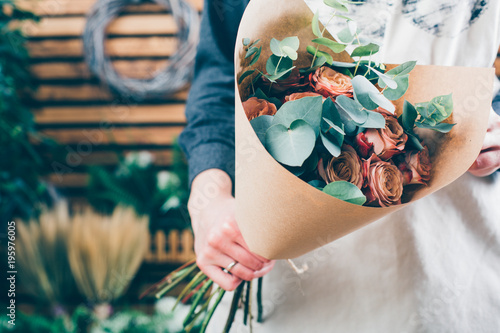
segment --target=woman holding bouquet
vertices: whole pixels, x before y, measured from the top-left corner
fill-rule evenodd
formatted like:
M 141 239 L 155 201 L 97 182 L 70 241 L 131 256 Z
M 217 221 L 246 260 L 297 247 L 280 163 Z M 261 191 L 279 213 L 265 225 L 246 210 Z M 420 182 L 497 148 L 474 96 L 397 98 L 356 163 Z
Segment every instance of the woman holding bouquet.
M 297 264 L 307 264 L 309 270 L 298 276 L 286 263 L 269 261 L 249 251 L 238 229 L 234 216 L 234 200 L 232 192 L 235 171 L 234 160 L 234 74 L 233 53 L 239 21 L 248 2 L 244 0 L 218 0 L 205 3 L 195 75 L 187 106 L 188 125 L 179 140 L 189 159 L 191 188 L 189 208 L 192 219 L 198 265 L 209 277 L 226 290 L 233 290 L 243 280 L 249 280 L 266 275 L 264 282 L 265 321 L 256 332 L 495 332 L 500 331 L 500 197 L 500 156 L 500 117 L 492 111 L 483 149 L 470 171 L 449 186 L 373 224 L 297 259 Z M 470 1 L 456 2 L 449 0 L 392 1 L 372 0 L 350 5 L 350 15 L 366 35 L 382 44 L 379 60 L 388 63 L 400 63 L 412 59 L 423 65 L 477 66 L 492 67 L 500 42 L 500 1 Z M 211 322 L 214 332 L 221 332 L 230 298 L 226 296 Z M 306 0 L 313 12 L 325 10 L 321 0 Z M 233 327 L 237 333 L 243 327 L 237 319 Z M 335 22 L 328 25 L 328 29 L 336 30 Z

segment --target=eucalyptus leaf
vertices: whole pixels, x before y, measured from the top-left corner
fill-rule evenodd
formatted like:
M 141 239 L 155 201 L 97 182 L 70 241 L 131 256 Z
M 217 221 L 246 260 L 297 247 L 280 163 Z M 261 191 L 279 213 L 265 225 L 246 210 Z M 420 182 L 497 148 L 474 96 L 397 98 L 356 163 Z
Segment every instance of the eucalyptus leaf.
M 344 181 L 336 181 L 326 185 L 322 191 L 334 197 L 347 202 L 358 205 L 362 205 L 366 202 L 366 198 L 358 187 L 351 183 Z
M 249 66 L 253 66 L 259 59 L 261 54 L 262 49 L 262 45 L 255 54 L 252 59 L 250 63 L 249 62 Z
M 314 15 L 312 22 L 312 28 L 313 34 L 317 37 L 322 37 L 322 34 L 319 25 L 319 13 L 317 10 L 316 13 Z
M 345 135 L 345 133 L 343 129 L 335 124 L 330 120 L 324 117 L 322 118 L 329 126 L 329 128 L 326 132 L 330 131 L 332 129 L 339 133 L 343 135 Z
M 251 49 L 250 47 L 246 53 L 245 58 L 245 59 L 248 58 L 257 52 L 258 52 L 259 48 L 255 47 L 251 47 Z
M 322 111 L 322 117 L 323 119 L 327 119 L 335 125 L 340 128 L 343 128 L 343 123 L 340 114 L 331 97 L 329 97 L 323 102 Z M 324 132 L 328 132 L 329 128 L 328 121 L 327 123 L 328 127 L 323 128 L 323 126 L 327 126 L 322 123 L 322 130 Z
M 352 54 L 351 52 L 351 57 L 360 57 L 369 56 L 377 53 L 380 49 L 379 45 L 373 43 L 369 43 L 371 44 L 359 46 L 353 50 Z
M 387 86 L 391 89 L 396 89 L 398 86 L 397 82 L 392 78 L 385 74 L 375 69 L 376 68 L 369 67 L 371 71 L 375 73 L 379 78 L 378 83 L 381 88 L 385 88 L 385 86 Z
M 337 96 L 335 103 L 340 107 L 358 124 L 363 123 L 368 119 L 368 114 L 364 107 L 359 102 L 341 94 L 340 96 Z
M 298 37 L 294 36 L 292 37 L 287 37 L 283 39 L 280 43 L 280 47 L 282 48 L 285 46 L 289 47 L 295 51 L 297 51 L 300 45 L 300 41 Z
M 341 135 L 335 135 L 335 134 L 327 136 L 327 135 L 321 132 L 320 135 L 321 141 L 323 145 L 332 156 L 338 157 L 341 153 L 341 148 L 343 141 L 343 136 Z
M 293 60 L 297 60 L 298 56 L 297 51 L 288 46 L 284 45 L 286 46 L 282 46 L 282 50 L 289 58 Z
M 271 51 L 275 56 L 280 57 L 285 56 L 280 47 L 280 41 L 274 38 L 272 38 L 270 42 L 270 47 Z
M 266 131 L 265 140 L 265 146 L 268 151 L 278 162 L 295 167 L 300 167 L 311 154 L 314 148 L 316 139 L 316 135 L 313 128 L 305 121 L 301 119 L 297 119 L 292 122 L 289 128 L 281 124 L 274 124 Z
M 322 180 L 311 180 L 313 181 L 309 181 L 308 184 L 314 187 L 319 190 L 322 190 L 326 185 L 326 183 Z
M 268 80 L 274 83 L 278 80 L 280 79 L 291 72 L 295 67 L 295 66 L 293 67 L 288 69 L 282 72 L 280 72 L 276 74 L 272 75 L 264 75 Z
M 422 144 L 421 144 L 420 140 L 415 134 L 407 133 L 408 135 L 408 141 L 406 145 L 407 149 L 410 146 L 412 146 L 418 150 L 422 150 L 423 148 Z
M 250 46 L 250 47 L 254 46 L 259 43 L 261 39 L 257 39 L 257 40 L 253 42 Z
M 417 118 L 418 114 L 415 108 L 411 103 L 406 100 L 404 102 L 402 115 L 400 117 L 400 123 L 405 130 L 410 133 L 413 133 L 413 130 L 415 126 L 415 122 Z
M 343 62 L 333 61 L 331 65 L 335 67 L 346 68 L 354 68 L 356 67 L 356 63 L 351 63 Z
M 327 60 L 324 56 L 321 56 L 316 58 L 313 64 L 313 68 L 314 67 L 318 68 L 325 64 Z
M 326 64 L 327 62 L 330 66 L 333 62 L 333 59 L 331 55 L 325 52 L 320 51 L 318 50 L 314 47 L 310 45 L 306 47 L 306 49 L 308 53 L 309 53 L 314 56 L 316 54 L 317 57 L 324 57 L 326 60 Z
M 385 96 L 381 94 L 378 90 L 368 79 L 363 76 L 357 75 L 351 80 L 354 90 L 354 95 L 357 101 L 364 107 L 368 110 L 374 110 L 379 106 L 383 108 L 392 113 L 396 112 L 395 111 L 395 107 Z
M 383 115 L 377 112 L 371 111 L 367 111 L 368 115 L 368 116 L 367 120 L 363 123 L 358 125 L 363 128 L 373 128 L 380 129 L 385 128 L 386 124 L 386 123 L 385 119 Z
M 348 9 L 344 4 L 337 0 L 324 0 L 324 3 L 328 6 L 337 10 L 341 12 L 347 13 L 348 11 Z
M 265 145 L 265 135 L 267 131 L 271 125 L 272 124 L 273 116 L 267 115 L 262 115 L 251 120 L 250 123 L 262 144 Z
M 280 57 L 273 54 L 269 57 L 267 62 L 266 63 L 266 70 L 269 75 L 274 75 L 280 73 L 281 73 L 292 68 L 293 67 L 293 63 L 291 59 L 283 57 Z
M 397 89 L 393 89 L 389 88 L 385 89 L 383 93 L 385 97 L 392 101 L 397 100 L 403 96 L 407 91 L 409 87 L 409 74 L 403 74 L 405 75 L 396 76 L 394 79 L 397 85 Z
M 312 40 L 312 42 L 322 45 L 327 47 L 335 53 L 339 53 L 345 50 L 346 46 L 346 45 L 339 43 L 328 38 L 322 37 L 321 38 L 317 38 Z
M 355 37 L 353 33 L 351 33 L 351 30 L 348 26 L 337 33 L 337 36 L 340 41 L 347 44 L 351 43 L 354 39 Z
M 253 70 L 248 70 L 243 73 L 240 77 L 238 81 L 238 83 L 240 83 L 247 77 L 251 75 L 256 71 L 252 69 Z
M 321 123 L 322 107 L 322 97 L 320 96 L 314 97 L 305 97 L 297 100 L 284 103 L 274 116 L 273 124 L 281 124 L 287 127 L 291 126 L 291 123 L 298 119 L 302 119 L 308 123 L 313 129 L 317 137 Z
M 453 110 L 453 103 L 452 94 L 434 97 L 430 102 L 416 104 L 416 109 L 418 113 L 422 116 L 421 122 L 433 126 L 445 120 L 452 114 Z
M 416 65 L 417 61 L 408 61 L 384 73 L 390 76 L 396 76 L 408 74 L 413 70 Z

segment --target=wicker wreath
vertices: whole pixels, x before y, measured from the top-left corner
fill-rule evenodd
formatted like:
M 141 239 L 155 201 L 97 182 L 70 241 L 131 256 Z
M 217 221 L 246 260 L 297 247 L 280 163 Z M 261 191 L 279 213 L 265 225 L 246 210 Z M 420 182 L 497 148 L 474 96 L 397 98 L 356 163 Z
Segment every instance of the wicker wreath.
M 162 98 L 174 94 L 188 85 L 192 76 L 196 51 L 200 21 L 198 12 L 182 0 L 152 0 L 171 12 L 178 27 L 177 37 L 179 42 L 177 51 L 169 59 L 169 65 L 156 73 L 153 77 L 146 79 L 137 79 L 127 78 L 117 72 L 111 62 L 110 57 L 106 54 L 104 44 L 106 36 L 106 28 L 126 6 L 149 2 L 141 0 L 98 0 L 88 15 L 83 37 L 85 59 L 92 73 L 105 83 L 115 92 L 123 97 L 135 100 Z

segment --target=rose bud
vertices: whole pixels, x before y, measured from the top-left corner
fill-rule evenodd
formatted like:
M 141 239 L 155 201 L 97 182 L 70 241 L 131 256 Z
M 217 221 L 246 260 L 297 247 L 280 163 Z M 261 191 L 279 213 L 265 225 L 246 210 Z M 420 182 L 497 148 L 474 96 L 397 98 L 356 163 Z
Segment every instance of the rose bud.
M 421 151 L 411 151 L 406 153 L 404 162 L 400 163 L 399 168 L 402 171 L 404 180 L 404 185 L 417 184 L 422 184 L 427 185 L 430 179 L 431 163 L 429 155 L 428 148 L 424 147 Z
M 251 120 L 259 116 L 264 115 L 274 115 L 277 111 L 276 105 L 266 100 L 260 99 L 255 97 L 251 97 L 246 101 L 242 103 L 246 114 L 248 119 Z
M 337 157 L 332 157 L 329 161 L 324 171 L 326 177 L 325 182 L 328 183 L 336 181 L 346 181 L 355 185 L 361 189 L 364 181 L 362 167 L 362 163 L 354 148 L 348 145 L 343 145 L 341 154 Z
M 362 132 L 357 135 L 355 139 L 357 146 L 359 155 L 364 158 L 366 158 L 372 154 L 373 152 L 373 143 L 368 142 L 367 137 L 366 139 L 365 133 Z
M 285 102 L 297 100 L 306 97 L 310 97 L 323 96 L 319 94 L 314 92 L 297 92 L 299 93 L 294 93 L 285 97 Z
M 386 121 L 386 126 L 382 129 L 367 129 L 364 134 L 368 143 L 372 143 L 373 145 L 374 152 L 381 160 L 387 160 L 400 153 L 403 151 L 408 138 L 403 129 L 394 116 L 388 116 L 383 114 Z
M 397 167 L 393 163 L 382 161 L 375 156 L 364 162 L 369 164 L 365 193 L 368 203 L 374 206 L 387 207 L 401 203 L 401 197 L 403 193 L 403 176 Z
M 331 96 L 331 97 L 335 97 L 340 95 L 344 95 L 349 97 L 353 97 L 353 89 L 352 85 L 351 80 L 348 76 L 341 73 L 337 72 L 330 68 L 325 66 L 319 68 L 313 73 L 310 74 L 310 83 L 316 92 L 322 95 L 327 98 Z

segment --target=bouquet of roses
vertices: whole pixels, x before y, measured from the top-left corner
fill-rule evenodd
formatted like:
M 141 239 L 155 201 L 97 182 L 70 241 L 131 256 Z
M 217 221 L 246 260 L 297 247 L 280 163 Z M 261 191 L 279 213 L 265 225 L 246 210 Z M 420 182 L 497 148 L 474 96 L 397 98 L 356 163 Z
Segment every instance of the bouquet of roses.
M 371 59 L 380 50 L 377 44 L 363 39 L 362 33 L 347 15 L 349 0 L 324 0 L 324 4 L 334 9 L 331 19 L 345 20 L 345 28 L 332 37 L 319 22 L 318 15 L 310 12 L 303 0 L 274 0 L 271 12 L 266 0 L 251 0 L 241 21 L 235 55 L 236 89 L 235 109 L 236 129 L 236 219 L 245 240 L 253 252 L 270 259 L 294 258 L 345 235 L 447 185 L 464 173 L 478 156 L 486 130 L 494 75 L 491 69 L 421 66 L 412 61 L 397 65 L 377 63 Z M 213 282 L 198 269 L 195 262 L 190 262 L 172 273 L 148 291 L 160 297 L 188 278 L 192 279 L 179 295 L 178 301 L 192 301 L 191 309 L 184 322 L 186 332 L 197 326 L 204 331 L 225 292 L 219 287 L 212 290 Z M 244 324 L 252 324 L 252 282 L 244 282 L 236 289 L 224 333 L 229 331 L 239 304 L 244 306 Z M 262 321 L 262 278 L 257 283 L 257 321 Z M 481 86 L 490 93 L 474 94 L 476 86 Z
M 271 43 L 276 46 L 267 63 L 289 63 L 288 67 L 278 69 L 268 65 L 267 71 L 281 73 L 291 68 L 283 81 L 271 81 L 266 74 L 256 76 L 264 79 L 258 83 L 274 94 L 266 96 L 260 86 L 254 95 L 242 103 L 245 113 L 259 138 L 270 154 L 293 174 L 326 193 L 353 204 L 386 207 L 401 203 L 403 194 L 411 191 L 409 184 L 427 184 L 430 178 L 431 166 L 428 148 L 423 146 L 419 137 L 414 131 L 415 127 L 432 129 L 444 133 L 450 131 L 454 124 L 444 123 L 451 115 L 453 107 L 451 95 L 437 97 L 429 102 L 413 105 L 406 100 L 401 116 L 397 117 L 394 112 L 396 107 L 389 101 L 399 99 L 407 91 L 409 73 L 415 66 L 415 62 L 409 62 L 396 67 L 384 74 L 367 62 L 364 73 L 357 74 L 360 62 L 352 63 L 350 72 L 345 63 L 335 64 L 322 56 L 320 63 L 329 62 L 329 66 L 314 66 L 296 71 L 297 75 L 290 77 L 296 68 L 292 67 L 293 61 L 281 50 L 291 44 L 298 45 L 298 38 L 292 37 L 280 41 L 273 39 Z M 247 47 L 247 55 L 253 52 L 257 46 Z M 376 82 L 385 89 L 378 89 L 371 81 Z M 370 48 L 369 55 L 378 49 Z M 367 51 L 356 53 L 362 56 Z
M 345 23 L 344 28 L 331 34 L 319 22 L 319 14 L 311 12 L 303 0 L 274 0 L 272 12 L 265 1 L 253 0 L 247 8 L 240 24 L 235 56 L 236 90 L 235 110 L 236 128 L 236 220 L 247 244 L 253 252 L 270 259 L 294 258 L 341 237 L 447 185 L 466 172 L 479 153 L 484 138 L 492 94 L 477 94 L 477 86 L 491 93 L 493 69 L 417 65 L 414 60 L 395 65 L 374 61 L 381 46 L 364 37 L 362 32 L 348 16 L 348 0 L 324 0 L 324 4 L 332 10 L 328 22 L 339 20 Z

